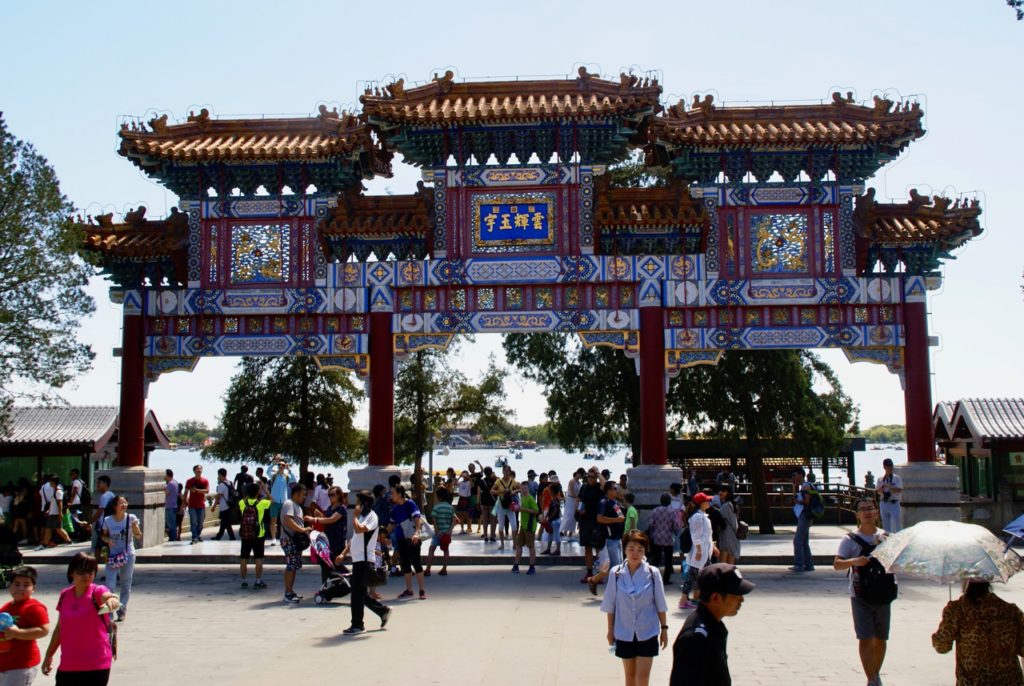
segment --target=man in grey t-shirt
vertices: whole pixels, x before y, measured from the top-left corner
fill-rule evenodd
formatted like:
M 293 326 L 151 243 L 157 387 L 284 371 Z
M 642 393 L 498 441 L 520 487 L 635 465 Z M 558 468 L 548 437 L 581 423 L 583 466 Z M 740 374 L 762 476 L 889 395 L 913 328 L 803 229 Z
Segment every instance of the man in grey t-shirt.
M 861 545 L 848 535 L 841 540 L 833 565 L 836 570 L 849 572 L 849 589 L 856 636 L 859 642 L 859 653 L 863 669 L 868 679 L 868 686 L 881 686 L 880 671 L 885 655 L 890 625 L 891 603 L 880 604 L 870 603 L 856 595 L 854 587 L 854 577 L 858 569 L 868 565 L 870 558 L 864 555 Z M 882 541 L 887 534 L 876 526 L 878 511 L 873 500 L 865 499 L 857 503 L 858 529 L 852 534 L 865 545 L 873 547 Z
M 302 504 L 305 500 L 307 488 L 299 483 L 295 483 L 290 490 L 290 498 L 282 504 L 280 516 L 282 550 L 285 554 L 286 570 L 284 574 L 285 593 L 284 598 L 285 602 L 296 603 L 301 602 L 301 597 L 294 592 L 293 587 L 296 573 L 302 566 L 302 555 L 303 549 L 296 544 L 295 538 L 300 534 L 308 534 L 313 528 L 305 525 Z

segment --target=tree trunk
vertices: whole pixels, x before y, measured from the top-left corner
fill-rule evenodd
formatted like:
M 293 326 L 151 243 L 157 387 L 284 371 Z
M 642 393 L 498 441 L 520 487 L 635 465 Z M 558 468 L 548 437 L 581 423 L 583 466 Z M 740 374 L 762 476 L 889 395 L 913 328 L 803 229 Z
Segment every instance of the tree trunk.
M 303 428 L 303 435 L 299 443 L 299 481 L 304 483 L 305 474 L 309 471 L 310 453 L 310 445 L 309 438 L 313 429 L 310 425 L 309 393 L 310 383 L 309 373 L 310 365 L 302 364 L 301 369 L 300 424 Z
M 627 436 L 631 451 L 632 466 L 636 467 L 641 464 L 641 436 L 642 430 L 640 412 L 640 388 L 639 377 L 636 372 L 635 361 L 623 355 L 624 365 L 624 377 L 623 390 L 629 400 L 627 418 Z
M 748 437 L 746 441 L 747 447 L 747 469 L 753 491 L 752 495 L 757 515 L 757 522 L 760 534 L 774 534 L 775 530 L 772 522 L 768 496 L 766 488 L 763 458 L 758 452 L 757 441 Z

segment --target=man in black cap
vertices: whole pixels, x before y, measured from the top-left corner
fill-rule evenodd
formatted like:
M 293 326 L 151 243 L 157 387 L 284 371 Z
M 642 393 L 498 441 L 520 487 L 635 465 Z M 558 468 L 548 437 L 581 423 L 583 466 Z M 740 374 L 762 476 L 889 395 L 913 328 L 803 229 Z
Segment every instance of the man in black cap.
M 741 572 L 732 564 L 718 563 L 704 567 L 698 579 L 701 600 L 696 610 L 687 619 L 673 645 L 673 663 L 669 686 L 731 686 L 726 647 L 728 632 L 722 621 L 724 617 L 737 615 L 744 596 L 756 586 L 743 578 Z

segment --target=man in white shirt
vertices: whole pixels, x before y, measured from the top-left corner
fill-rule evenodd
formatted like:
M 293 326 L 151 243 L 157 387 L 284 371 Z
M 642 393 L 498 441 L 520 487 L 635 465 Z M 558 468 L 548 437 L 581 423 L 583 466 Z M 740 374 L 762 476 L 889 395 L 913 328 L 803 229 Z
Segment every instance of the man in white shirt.
M 81 519 L 82 511 L 82 502 L 81 500 L 85 485 L 83 480 L 81 480 L 79 470 L 73 468 L 70 472 L 71 486 L 71 491 L 68 499 L 69 503 L 69 508 L 76 518 Z
M 876 488 L 880 501 L 879 507 L 882 521 L 882 528 L 889 533 L 895 533 L 901 530 L 901 507 L 900 503 L 903 489 L 901 477 L 894 474 L 894 463 L 889 457 L 883 461 L 884 474 L 879 480 Z
M 382 630 L 386 625 L 392 611 L 374 598 L 367 595 L 367 582 L 375 567 L 375 552 L 378 535 L 378 517 L 373 511 L 373 495 L 363 490 L 356 495 L 352 526 L 353 534 L 350 543 L 350 553 L 353 565 L 351 577 L 351 626 L 342 633 L 350 635 L 361 633 L 365 630 L 363 619 L 365 606 L 380 617 Z M 340 555 L 336 563 L 342 562 Z
M 218 481 L 216 489 L 220 526 L 218 532 L 214 538 L 221 541 L 225 530 L 232 542 L 236 539 L 231 524 L 233 513 L 231 506 L 231 501 L 232 489 L 231 484 L 227 479 L 227 470 L 221 467 L 218 471 Z
M 36 550 L 41 550 L 56 544 L 51 542 L 54 534 L 65 543 L 70 543 L 70 537 L 61 525 L 64 511 L 64 492 L 59 481 L 59 477 L 55 474 L 51 474 L 47 482 L 40 489 L 42 508 L 45 520 L 41 543 Z

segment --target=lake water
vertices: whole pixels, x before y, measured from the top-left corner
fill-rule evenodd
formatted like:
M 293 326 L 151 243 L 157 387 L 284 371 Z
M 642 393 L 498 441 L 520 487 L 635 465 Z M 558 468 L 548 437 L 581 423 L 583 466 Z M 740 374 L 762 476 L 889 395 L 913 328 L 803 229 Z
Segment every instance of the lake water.
M 563 481 L 577 468 L 597 465 L 602 469 L 608 468 L 616 479 L 629 468 L 624 457 L 630 452 L 624 448 L 609 451 L 603 461 L 584 460 L 582 453 L 567 452 L 557 448 L 546 448 L 539 451 L 522 450 L 522 459 L 517 459 L 506 449 L 489 448 L 479 449 L 452 450 L 448 456 L 435 451 L 433 458 L 433 470 L 444 471 L 450 466 L 459 472 L 471 462 L 478 460 L 485 466 L 493 466 L 498 458 L 507 458 L 519 477 L 524 477 L 530 468 L 538 472 L 554 469 Z M 202 463 L 206 476 L 215 479 L 216 469 L 223 466 L 233 478 L 240 465 L 204 460 L 197 450 L 154 450 L 150 457 L 150 467 L 174 470 L 176 477 L 190 477 L 193 465 Z M 855 485 L 863 486 L 865 473 L 869 470 L 877 477 L 882 474 L 882 461 L 888 457 L 897 465 L 907 463 L 907 451 L 886 448 L 879 450 L 868 450 L 855 453 Z M 338 484 L 347 487 L 349 469 L 365 467 L 364 463 L 352 463 L 341 466 L 312 464 L 311 469 L 314 473 L 331 473 Z M 845 473 L 833 473 L 829 475 L 831 483 L 846 483 Z M 424 470 L 429 467 L 426 454 L 423 462 Z M 250 471 L 255 470 L 255 463 L 249 463 Z

